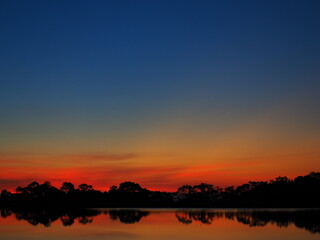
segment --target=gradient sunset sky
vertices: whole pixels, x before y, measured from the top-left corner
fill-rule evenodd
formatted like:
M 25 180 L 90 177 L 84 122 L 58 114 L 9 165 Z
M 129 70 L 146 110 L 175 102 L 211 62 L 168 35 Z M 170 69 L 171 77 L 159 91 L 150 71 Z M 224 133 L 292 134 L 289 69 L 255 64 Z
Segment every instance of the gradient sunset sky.
M 320 0 L 216 1 L 186 0 L 88 1 L 27 1 L 1 0 L 0 8 L 0 188 L 14 189 L 19 185 L 25 185 L 34 180 L 41 182 L 47 180 L 59 187 L 63 181 L 92 184 L 96 189 L 106 189 L 127 180 L 134 181 L 149 189 L 174 190 L 183 184 L 211 183 L 222 187 L 241 184 L 251 180 L 268 180 L 281 175 L 292 177 L 320 170 Z

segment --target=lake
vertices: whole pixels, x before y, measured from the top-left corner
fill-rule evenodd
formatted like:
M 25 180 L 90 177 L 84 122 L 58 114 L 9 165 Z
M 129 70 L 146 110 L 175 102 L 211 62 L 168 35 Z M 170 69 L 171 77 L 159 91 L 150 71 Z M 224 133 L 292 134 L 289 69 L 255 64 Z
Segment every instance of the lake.
M 305 240 L 320 239 L 320 210 L 286 209 L 190 209 L 72 209 L 1 209 L 0 225 L 1 239 L 12 240 L 44 239 L 48 240 L 75 239 L 87 239 L 98 240 L 103 239 L 140 240 L 144 239 L 189 240 L 199 239 L 208 240 L 217 239 L 221 240 L 226 239 L 256 239 L 263 240 L 268 239 L 273 240 L 294 239 Z

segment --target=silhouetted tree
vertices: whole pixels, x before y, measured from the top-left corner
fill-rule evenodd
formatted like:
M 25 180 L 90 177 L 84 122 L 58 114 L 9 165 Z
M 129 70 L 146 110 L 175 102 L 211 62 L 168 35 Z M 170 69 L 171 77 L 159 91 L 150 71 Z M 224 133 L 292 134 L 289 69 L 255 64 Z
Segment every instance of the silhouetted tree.
M 178 193 L 187 194 L 192 194 L 194 189 L 193 188 L 191 185 L 184 185 L 178 188 Z
M 109 190 L 109 193 L 113 193 L 117 191 L 118 189 L 118 187 L 116 186 L 111 186 Z
M 73 184 L 70 182 L 64 182 L 61 187 L 60 190 L 66 193 L 74 192 L 75 188 Z
M 18 186 L 15 193 L 11 193 L 6 190 L 2 190 L 0 197 L 0 206 L 36 206 L 95 207 L 198 207 L 202 208 L 221 207 L 320 207 L 320 173 L 316 172 L 312 172 L 304 176 L 299 176 L 292 180 L 286 177 L 278 177 L 268 182 L 260 181 L 251 181 L 235 188 L 233 186 L 222 189 L 211 184 L 205 183 L 201 183 L 193 186 L 189 185 L 184 185 L 178 188 L 177 192 L 169 192 L 151 191 L 142 187 L 137 183 L 129 181 L 120 183 L 119 187 L 113 185 L 108 192 L 95 191 L 92 186 L 84 183 L 79 185 L 77 190 L 71 182 L 64 182 L 59 190 L 53 186 L 48 181 L 41 184 L 35 181 L 24 187 Z
M 12 195 L 12 193 L 4 189 L 1 191 L 1 197 L 6 198 L 10 198 Z
M 120 192 L 137 193 L 143 191 L 142 187 L 138 184 L 133 182 L 128 181 L 126 182 L 121 183 L 118 189 L 119 193 Z
M 92 185 L 84 184 L 80 184 L 78 187 L 80 191 L 86 191 L 93 190 L 93 189 Z
M 193 189 L 193 193 L 214 193 L 215 191 L 214 186 L 212 184 L 202 183 L 198 185 L 194 185 L 192 189 Z

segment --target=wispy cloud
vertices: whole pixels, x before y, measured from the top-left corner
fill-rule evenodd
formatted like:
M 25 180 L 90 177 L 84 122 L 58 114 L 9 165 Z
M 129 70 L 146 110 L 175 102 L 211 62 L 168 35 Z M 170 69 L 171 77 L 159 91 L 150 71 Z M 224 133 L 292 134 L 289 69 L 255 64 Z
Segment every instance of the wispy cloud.
M 91 153 L 77 154 L 55 155 L 47 155 L 35 154 L 29 153 L 25 155 L 20 153 L 15 154 L 13 153 L 0 153 L 0 167 L 11 166 L 26 166 L 48 166 L 46 167 L 63 165 L 67 167 L 72 166 L 83 166 L 95 164 L 101 164 L 110 162 L 114 162 L 130 160 L 135 159 L 141 155 L 137 153 Z
M 118 154 L 82 154 L 72 155 L 68 155 L 60 156 L 64 159 L 73 161 L 86 161 L 90 160 L 101 161 L 116 161 L 127 160 L 135 158 L 140 155 L 139 154 L 133 153 L 122 153 Z

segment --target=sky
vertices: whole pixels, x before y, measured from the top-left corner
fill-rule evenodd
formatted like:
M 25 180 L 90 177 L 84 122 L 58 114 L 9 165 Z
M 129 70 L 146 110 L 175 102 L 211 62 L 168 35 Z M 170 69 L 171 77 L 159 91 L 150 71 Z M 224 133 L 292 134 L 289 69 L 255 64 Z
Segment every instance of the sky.
M 107 189 L 124 181 L 134 181 L 147 188 L 172 191 L 184 184 L 195 184 L 206 182 L 222 187 L 241 184 L 253 180 L 269 180 L 279 176 L 293 177 L 320 170 L 320 2 L 316 0 L 220 1 L 189 0 L 83 1 L 31 1 L 2 0 L 0 5 L 0 189 L 14 189 L 19 185 L 24 186 L 35 180 L 40 182 L 49 181 L 59 187 L 63 181 L 92 184 L 96 189 Z

